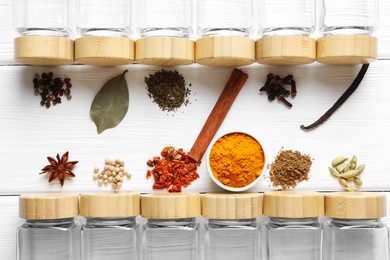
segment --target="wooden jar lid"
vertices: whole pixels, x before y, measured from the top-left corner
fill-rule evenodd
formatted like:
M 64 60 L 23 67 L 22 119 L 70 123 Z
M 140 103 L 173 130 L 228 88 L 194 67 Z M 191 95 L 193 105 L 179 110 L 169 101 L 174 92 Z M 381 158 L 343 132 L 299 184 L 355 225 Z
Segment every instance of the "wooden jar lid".
M 256 218 L 262 215 L 262 201 L 263 195 L 258 193 L 227 194 L 214 194 L 210 193 L 202 196 L 202 215 L 207 218 L 214 219 L 245 219 Z
M 211 36 L 203 38 L 197 40 L 195 45 L 196 47 L 196 62 L 202 65 L 213 66 L 241 66 L 248 65 L 254 63 L 255 59 L 255 44 L 254 40 L 246 37 L 230 36 Z
M 268 36 L 257 40 L 256 45 L 256 61 L 261 64 L 282 66 L 297 65 L 308 64 L 314 62 L 316 59 L 316 40 L 312 38 L 305 36 Z
M 60 219 L 65 218 L 69 218 L 78 216 L 79 210 L 79 199 L 77 194 L 67 194 L 49 193 L 47 194 L 43 194 L 21 195 L 19 198 L 19 214 L 20 218 L 35 220 Z
M 325 215 L 330 218 L 353 219 L 366 219 L 381 218 L 386 216 L 386 196 L 384 193 L 364 192 L 337 192 L 333 193 L 325 194 Z
M 140 195 L 133 193 L 104 193 L 100 194 L 99 193 L 95 194 L 85 194 L 80 196 L 80 215 L 86 217 L 108 218 L 111 217 L 129 217 L 136 216 L 140 215 Z
M 117 37 L 95 36 L 90 36 L 86 37 L 82 37 L 75 40 L 75 61 L 82 64 L 102 66 L 116 66 L 129 64 L 134 61 L 134 41 L 130 39 L 126 38 Z
M 169 194 L 151 194 L 141 195 L 141 213 L 142 217 L 148 218 L 159 219 L 167 219 L 188 218 L 197 217 L 201 215 L 200 199 L 200 194 L 194 193 L 173 193 Z
M 136 62 L 147 65 L 162 66 L 170 66 L 189 65 L 194 63 L 194 41 L 190 39 L 185 38 L 171 37 L 146 37 L 136 41 Z
M 74 44 L 73 40 L 67 38 L 56 36 L 24 36 L 14 39 L 14 56 L 15 60 L 19 63 L 33 65 L 38 65 L 49 66 L 72 64 L 74 60 Z
M 322 63 L 331 64 L 364 64 L 373 62 L 377 60 L 378 51 L 377 48 L 377 38 L 372 36 L 366 35 L 332 35 L 328 36 L 325 36 L 317 40 L 317 61 Z
M 305 192 L 283 191 L 264 192 L 264 199 L 263 203 L 264 205 L 263 212 L 264 210 L 264 215 L 272 217 L 291 218 L 306 218 L 324 216 L 324 197 L 322 194 L 313 192 Z

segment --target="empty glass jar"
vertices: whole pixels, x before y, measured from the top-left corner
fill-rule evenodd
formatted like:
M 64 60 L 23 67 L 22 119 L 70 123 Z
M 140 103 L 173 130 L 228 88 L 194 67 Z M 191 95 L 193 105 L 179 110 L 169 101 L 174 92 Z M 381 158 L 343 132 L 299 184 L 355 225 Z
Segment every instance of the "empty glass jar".
M 216 66 L 238 66 L 250 64 L 254 62 L 254 41 L 248 37 L 252 31 L 253 25 L 253 0 L 232 0 L 228 1 L 222 0 L 199 0 L 197 12 L 197 29 L 198 33 L 201 38 L 196 41 L 196 62 L 203 65 Z
M 318 40 L 318 61 L 323 63 L 334 64 L 350 64 L 369 63 L 377 60 L 377 39 L 371 35 L 376 28 L 378 23 L 378 0 L 346 0 L 342 1 L 332 0 L 321 0 L 321 9 L 320 29 L 324 36 Z
M 68 0 L 53 0 L 49 1 L 41 0 L 14 0 L 14 27 L 22 37 L 15 38 L 15 58 L 17 62 L 34 65 L 58 65 L 71 64 L 73 61 L 73 41 L 66 38 L 69 32 L 68 27 Z
M 258 219 L 262 214 L 262 194 L 254 193 L 241 194 L 206 194 L 202 196 L 202 214 L 205 219 L 205 260 L 233 260 L 238 259 L 253 260 L 257 260 L 261 258 L 261 239 L 260 224 Z
M 201 215 L 200 204 L 200 194 L 179 194 L 162 194 L 156 195 L 150 194 L 141 196 L 141 216 L 147 219 L 143 227 L 143 241 L 142 260 L 197 260 L 199 251 L 199 224 L 196 218 Z
M 24 260 L 49 259 L 64 260 L 76 260 L 80 259 L 80 231 L 79 224 L 74 221 L 74 217 L 78 216 L 78 210 L 79 202 L 77 194 L 38 194 L 34 195 L 21 195 L 19 201 L 19 207 L 20 217 L 26 219 L 26 222 L 17 229 L 17 260 Z
M 191 0 L 137 0 L 137 25 L 138 31 L 141 37 L 136 43 L 136 59 L 138 63 L 161 66 L 172 66 L 193 64 L 194 60 L 194 41 L 188 38 L 192 32 L 192 4 Z
M 117 0 L 113 1 L 97 0 L 77 0 L 75 11 L 75 30 L 82 37 L 75 41 L 75 58 L 77 62 L 84 64 L 109 66 L 129 64 L 134 61 L 134 42 L 128 38 L 131 31 L 130 21 L 131 17 L 130 0 Z
M 315 39 L 311 37 L 315 30 L 316 20 L 316 14 L 315 1 L 311 0 L 260 0 L 259 27 L 259 32 L 264 38 L 258 39 L 256 47 L 256 59 L 259 63 L 273 65 L 296 65 L 314 62 L 316 58 L 316 43 Z
M 346 0 L 342 1 L 334 0 L 321 0 L 322 6 L 321 25 L 321 29 L 324 35 L 371 35 L 377 27 L 378 19 L 378 0 Z
M 278 191 L 274 192 L 268 192 L 264 193 L 264 215 L 269 216 L 269 220 L 266 224 L 266 244 L 267 260 L 274 260 L 287 259 L 292 260 L 321 260 L 321 254 L 322 227 L 317 217 L 324 215 L 324 200 L 323 195 L 316 193 L 295 192 L 285 191 Z
M 326 212 L 324 213 L 331 219 L 324 223 L 323 260 L 347 259 L 362 260 L 382 260 L 389 259 L 389 230 L 381 220 L 386 214 L 386 198 L 384 193 L 355 192 L 341 193 L 331 193 L 325 195 Z
M 80 200 L 80 215 L 86 217 L 86 222 L 82 227 L 81 231 L 82 239 L 82 254 L 83 260 L 103 260 L 107 259 L 114 260 L 138 260 L 138 255 L 137 226 L 136 218 L 140 213 L 140 195 L 131 193 L 116 193 L 112 194 L 89 194 L 81 195 Z

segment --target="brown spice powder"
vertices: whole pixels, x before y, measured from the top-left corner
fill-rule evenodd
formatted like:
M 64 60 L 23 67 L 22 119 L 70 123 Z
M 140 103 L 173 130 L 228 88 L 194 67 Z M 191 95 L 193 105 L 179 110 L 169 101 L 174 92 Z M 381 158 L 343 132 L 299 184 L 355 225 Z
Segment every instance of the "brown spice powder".
M 274 187 L 280 187 L 284 190 L 289 188 L 293 188 L 300 182 L 309 179 L 308 174 L 310 170 L 312 164 L 312 160 L 309 155 L 302 154 L 298 151 L 286 150 L 281 150 L 270 167 L 270 179 Z

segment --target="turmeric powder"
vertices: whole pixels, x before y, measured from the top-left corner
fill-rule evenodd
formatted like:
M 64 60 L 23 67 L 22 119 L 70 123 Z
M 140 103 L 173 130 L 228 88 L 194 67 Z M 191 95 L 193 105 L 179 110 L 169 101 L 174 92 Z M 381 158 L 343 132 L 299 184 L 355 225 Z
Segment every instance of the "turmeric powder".
M 210 152 L 209 163 L 212 173 L 216 179 L 226 186 L 237 188 L 247 186 L 260 176 L 265 163 L 264 156 L 264 152 L 260 144 L 252 137 L 243 133 L 232 133 L 223 136 L 216 141 Z

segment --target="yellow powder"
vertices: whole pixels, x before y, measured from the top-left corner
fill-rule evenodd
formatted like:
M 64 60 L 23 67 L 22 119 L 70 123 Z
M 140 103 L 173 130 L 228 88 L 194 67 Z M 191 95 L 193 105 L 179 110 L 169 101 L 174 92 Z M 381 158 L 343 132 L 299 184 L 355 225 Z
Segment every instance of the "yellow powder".
M 255 179 L 259 177 L 264 166 L 264 153 L 260 144 L 252 137 L 246 134 L 240 133 L 232 133 L 219 138 L 212 148 L 211 150 L 209 159 L 210 167 L 215 178 L 225 185 L 231 187 L 243 187 L 248 185 L 254 181 Z

